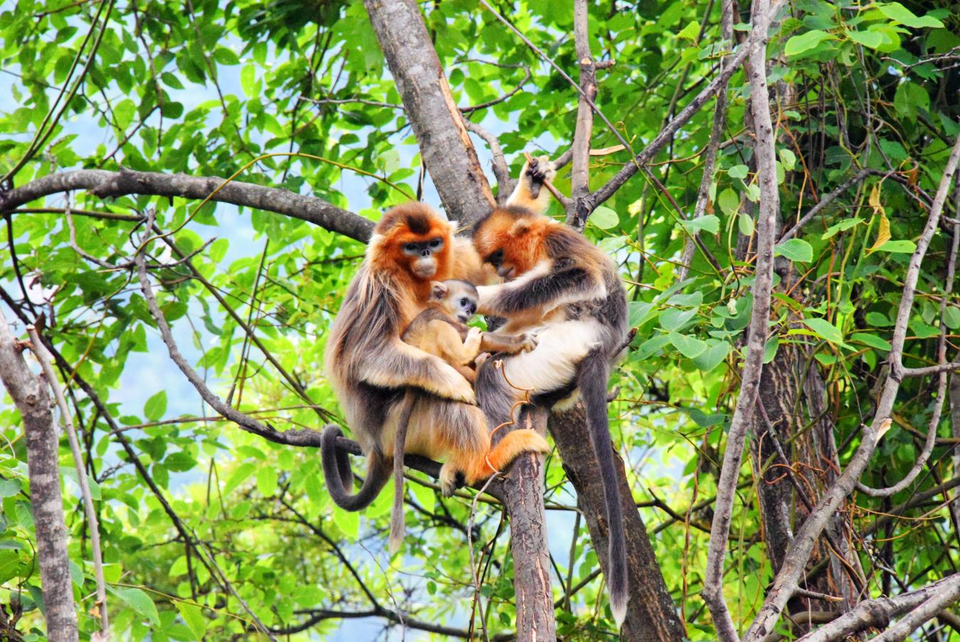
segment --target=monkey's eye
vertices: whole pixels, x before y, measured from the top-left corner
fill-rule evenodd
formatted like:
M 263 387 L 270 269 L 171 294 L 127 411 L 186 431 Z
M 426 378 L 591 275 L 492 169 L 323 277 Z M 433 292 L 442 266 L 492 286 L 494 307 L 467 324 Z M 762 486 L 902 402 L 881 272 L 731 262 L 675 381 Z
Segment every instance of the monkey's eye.
M 429 244 L 429 248 L 435 249 L 441 246 L 442 244 L 442 240 L 440 239 L 433 239 Z
M 408 243 L 404 245 L 404 251 L 408 252 L 409 253 L 416 252 L 417 248 L 416 244 L 412 243 Z
M 467 298 L 462 298 L 460 301 L 460 305 L 463 307 L 465 307 L 468 305 L 469 301 Z
M 504 256 L 504 252 L 502 248 L 492 253 L 488 256 L 487 261 L 497 267 L 503 260 Z

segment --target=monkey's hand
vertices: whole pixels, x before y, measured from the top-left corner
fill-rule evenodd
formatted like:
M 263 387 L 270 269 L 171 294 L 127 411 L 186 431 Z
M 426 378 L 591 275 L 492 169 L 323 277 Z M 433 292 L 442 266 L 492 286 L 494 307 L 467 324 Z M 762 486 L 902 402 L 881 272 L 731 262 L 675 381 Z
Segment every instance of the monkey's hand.
M 523 333 L 519 335 L 519 346 L 521 351 L 528 352 L 535 350 L 538 344 L 538 340 L 535 334 L 531 333 Z
M 468 332 L 467 336 L 463 343 L 464 353 L 464 360 L 461 364 L 466 364 L 472 362 L 477 356 L 480 350 L 483 333 L 479 328 L 471 327 Z

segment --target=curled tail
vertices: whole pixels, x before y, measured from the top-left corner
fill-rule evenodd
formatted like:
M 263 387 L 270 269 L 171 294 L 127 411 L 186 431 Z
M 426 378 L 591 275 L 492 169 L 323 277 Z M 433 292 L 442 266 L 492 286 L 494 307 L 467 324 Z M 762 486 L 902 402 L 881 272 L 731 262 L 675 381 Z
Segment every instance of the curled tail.
M 388 467 L 374 461 L 368 468 L 367 475 L 360 490 L 355 494 L 350 494 L 349 490 L 353 487 L 353 477 L 348 454 L 336 449 L 336 439 L 343 434 L 338 427 L 330 425 L 324 431 L 321 438 L 321 458 L 325 481 L 330 495 L 336 505 L 348 511 L 358 511 L 364 509 L 374 501 L 383 487 L 389 479 Z
M 607 577 L 611 610 L 619 627 L 625 619 L 628 598 L 626 553 L 622 506 L 616 473 L 614 452 L 610 435 L 606 395 L 609 376 L 609 362 L 603 352 L 598 349 L 589 353 L 581 363 L 578 381 L 581 399 L 585 408 L 587 425 L 601 472 L 609 532 L 609 559 Z
M 391 555 L 399 550 L 405 535 L 405 519 L 403 503 L 404 495 L 404 475 L 403 470 L 406 435 L 411 414 L 418 395 L 414 389 L 408 389 L 402 402 L 402 408 L 397 426 L 393 459 L 393 475 L 395 491 L 391 514 L 389 541 L 389 548 Z

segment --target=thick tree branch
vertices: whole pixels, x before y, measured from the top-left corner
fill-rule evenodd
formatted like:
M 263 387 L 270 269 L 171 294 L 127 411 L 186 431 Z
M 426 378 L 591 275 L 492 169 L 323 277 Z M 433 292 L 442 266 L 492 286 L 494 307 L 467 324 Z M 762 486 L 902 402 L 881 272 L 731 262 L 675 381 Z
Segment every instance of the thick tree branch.
M 468 131 L 475 134 L 488 144 L 492 157 L 492 168 L 498 183 L 497 201 L 499 205 L 504 205 L 515 187 L 515 183 L 510 174 L 510 170 L 498 138 L 478 124 L 464 118 L 462 123 Z
M 414 0 L 363 0 L 413 130 L 420 145 L 421 154 L 449 217 L 468 225 L 489 212 L 495 201 L 446 79 L 417 4 Z
M 106 589 L 100 540 L 100 528 L 86 472 L 86 468 L 77 434 L 61 387 L 54 371 L 49 353 L 40 338 L 37 328 L 33 325 L 26 327 L 31 340 L 31 348 L 41 366 L 44 375 L 53 392 L 55 401 L 61 416 L 71 449 L 85 513 L 89 528 L 96 583 L 97 604 L 99 608 L 101 623 L 101 630 L 104 640 L 110 640 L 108 611 L 106 599 Z
M 582 208 L 581 203 L 583 198 L 589 191 L 590 158 L 589 153 L 591 144 L 594 112 L 593 102 L 598 92 L 596 76 L 596 67 L 589 47 L 589 7 L 591 3 L 586 0 L 575 0 L 573 27 L 577 60 L 580 70 L 580 94 L 572 149 L 571 190 L 571 200 L 567 207 L 566 222 L 579 230 L 583 229 L 590 211 Z
M 753 30 L 749 39 L 751 107 L 756 137 L 755 151 L 760 189 L 760 200 L 757 231 L 757 256 L 754 283 L 751 289 L 754 298 L 747 340 L 748 353 L 742 371 L 740 393 L 730 425 L 721 471 L 709 546 L 707 566 L 702 595 L 712 614 L 720 641 L 727 642 L 738 640 L 738 634 L 723 595 L 723 570 L 733 506 L 746 435 L 754 415 L 763 365 L 762 360 L 767 334 L 772 289 L 773 257 L 776 229 L 780 206 L 776 173 L 776 155 L 766 76 L 766 46 L 772 11 L 768 11 L 767 2 L 756 1 L 752 8 Z
M 57 434 L 46 385 L 30 370 L 21 353 L 21 349 L 0 309 L 0 378 L 21 415 L 25 434 L 31 495 L 31 505 L 34 518 L 48 638 L 54 642 L 72 642 L 77 640 L 78 630 L 67 546 L 67 535 L 60 484 L 58 444 Z
M 220 188 L 210 200 L 274 212 L 309 222 L 329 230 L 363 242 L 369 239 L 374 223 L 353 213 L 337 207 L 318 198 L 296 194 L 287 190 L 261 186 L 234 180 L 226 184 L 223 178 L 215 177 L 197 177 L 180 174 L 168 174 L 123 170 L 116 172 L 101 170 L 79 170 L 48 175 L 6 192 L 0 192 L 0 214 L 48 195 L 84 189 L 100 199 L 135 194 L 203 200 Z
M 887 626 L 891 618 L 895 618 L 919 607 L 935 596 L 949 593 L 960 588 L 960 575 L 952 575 L 915 591 L 892 597 L 882 597 L 861 602 L 851 611 L 799 639 L 798 642 L 832 642 L 845 639 L 849 636 L 869 628 L 881 628 Z

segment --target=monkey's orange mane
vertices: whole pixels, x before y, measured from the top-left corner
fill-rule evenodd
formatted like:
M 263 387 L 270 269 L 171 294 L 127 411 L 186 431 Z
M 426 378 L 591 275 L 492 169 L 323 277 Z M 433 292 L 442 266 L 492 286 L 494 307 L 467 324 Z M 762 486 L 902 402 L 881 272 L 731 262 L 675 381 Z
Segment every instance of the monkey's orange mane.
M 415 291 L 419 304 L 425 303 L 429 298 L 431 281 L 450 279 L 452 270 L 451 251 L 451 231 L 453 226 L 428 206 L 420 203 L 407 203 L 395 207 L 386 212 L 376 226 L 367 251 L 367 260 L 374 271 L 388 274 L 397 281 L 397 291 Z M 428 280 L 415 277 L 410 268 L 413 259 L 403 253 L 402 247 L 407 243 L 428 241 L 437 238 L 443 239 L 443 248 L 434 254 L 437 261 L 437 273 Z

